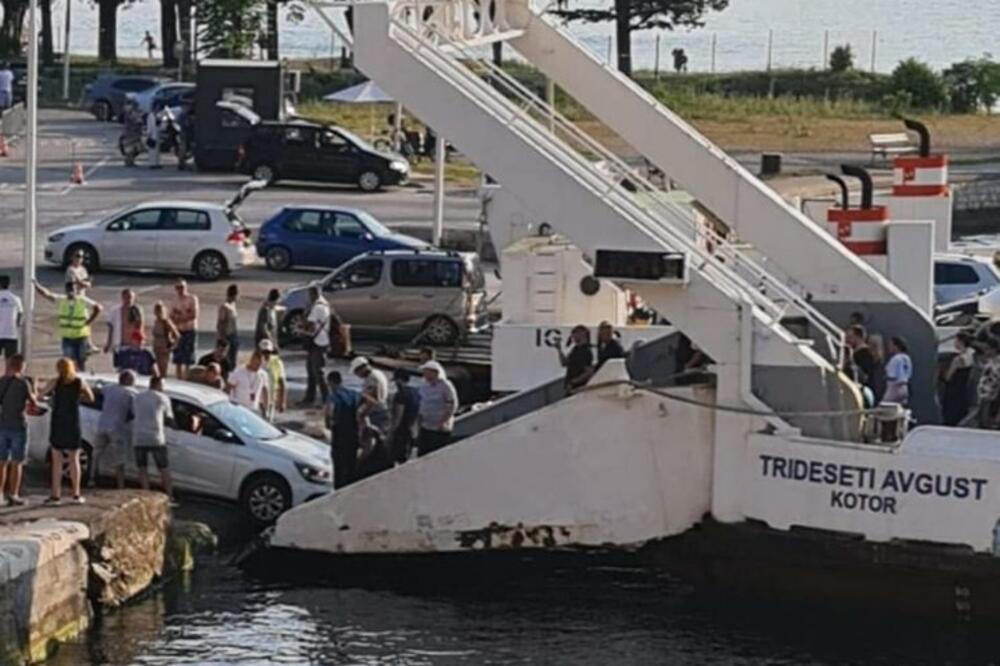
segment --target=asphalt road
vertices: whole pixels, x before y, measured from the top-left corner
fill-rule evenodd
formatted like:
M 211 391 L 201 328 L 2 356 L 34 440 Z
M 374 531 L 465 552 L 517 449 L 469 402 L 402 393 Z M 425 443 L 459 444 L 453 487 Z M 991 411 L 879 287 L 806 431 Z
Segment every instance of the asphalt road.
M 125 206 L 153 199 L 181 199 L 222 203 L 230 198 L 246 180 L 245 176 L 177 170 L 173 157 L 165 157 L 163 170 L 150 170 L 140 161 L 138 168 L 125 168 L 116 148 L 121 126 L 99 123 L 86 113 L 61 110 L 40 111 L 37 216 L 38 279 L 51 288 L 59 289 L 64 272 L 46 264 L 42 256 L 45 238 L 62 226 L 99 219 Z M 252 229 L 257 227 L 275 210 L 285 204 L 319 204 L 352 206 L 366 209 L 389 226 L 431 226 L 433 199 L 432 190 L 419 184 L 368 195 L 351 188 L 294 184 L 279 185 L 254 193 L 240 209 L 240 215 Z M 222 300 L 226 285 L 233 281 L 241 286 L 240 320 L 243 330 L 251 328 L 257 305 L 272 286 L 280 288 L 313 279 L 316 275 L 302 272 L 275 273 L 260 267 L 236 271 L 230 279 L 211 284 L 191 282 L 203 305 L 200 326 L 203 349 L 211 344 L 216 308 Z M 9 158 L 0 157 L 0 273 L 9 273 L 17 290 L 21 284 L 24 211 L 24 145 L 14 142 Z M 154 300 L 171 298 L 173 276 L 161 274 L 101 273 L 88 295 L 106 305 L 116 304 L 120 290 L 127 286 L 136 289 L 148 314 Z M 451 192 L 446 200 L 445 223 L 448 228 L 477 228 L 480 204 L 471 192 Z M 40 360 L 57 356 L 57 344 L 53 336 L 54 312 L 48 303 L 39 299 L 34 316 L 35 349 Z M 79 160 L 86 176 L 83 186 L 69 183 L 73 161 Z M 92 364 L 101 370 L 110 367 L 108 358 L 101 356 Z M 105 326 L 95 328 L 95 341 L 103 345 Z

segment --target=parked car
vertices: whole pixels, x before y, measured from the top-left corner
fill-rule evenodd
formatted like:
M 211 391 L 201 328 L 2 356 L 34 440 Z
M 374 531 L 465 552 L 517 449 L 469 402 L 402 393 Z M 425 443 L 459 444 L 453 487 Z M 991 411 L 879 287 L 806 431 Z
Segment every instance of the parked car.
M 453 343 L 468 333 L 477 332 L 488 325 L 485 283 L 476 255 L 436 250 L 386 250 L 359 255 L 322 279 L 286 291 L 281 302 L 285 309 L 282 326 L 282 335 L 288 343 L 304 338 L 304 324 L 309 305 L 308 287 L 315 285 L 321 288 L 325 297 L 354 334 L 413 337 L 419 333 L 427 343 L 440 345 Z
M 104 75 L 99 77 L 92 83 L 85 86 L 81 106 L 91 112 L 99 121 L 107 121 L 118 120 L 122 118 L 125 98 L 128 93 L 138 94 L 151 89 L 159 85 L 161 81 L 153 77 L 138 75 Z
M 258 180 L 273 182 L 280 180 L 303 180 L 357 185 L 362 191 L 371 192 L 386 186 L 404 184 L 409 177 L 410 165 L 402 156 L 378 151 L 366 141 L 343 128 L 302 119 L 288 122 L 264 121 L 252 125 L 246 139 L 238 150 L 238 169 Z
M 136 103 L 140 111 L 147 113 L 159 103 L 172 109 L 180 109 L 185 102 L 192 102 L 195 94 L 195 83 L 169 82 L 154 86 L 136 94 Z
M 240 193 L 225 205 L 188 201 L 151 201 L 126 208 L 99 221 L 66 227 L 58 230 L 48 237 L 44 253 L 47 262 L 65 267 L 75 252 L 84 253 L 84 263 L 92 273 L 102 268 L 190 272 L 204 280 L 216 280 L 234 270 L 257 262 L 256 253 L 250 238 L 250 232 L 236 213 L 236 209 L 249 193 L 263 184 L 251 182 L 241 188 Z
M 170 468 L 177 491 L 236 501 L 251 519 L 259 524 L 267 524 L 292 507 L 330 492 L 332 475 L 328 446 L 318 441 L 273 425 L 251 410 L 231 402 L 226 394 L 210 387 L 178 380 L 168 380 L 164 390 L 171 401 L 175 419 L 166 425 L 166 438 Z M 95 404 L 81 405 L 82 455 L 83 471 L 86 479 L 93 463 L 92 449 L 103 399 L 102 390 L 108 383 L 117 383 L 117 378 L 109 375 L 87 377 L 95 393 Z M 48 463 L 49 417 L 29 417 L 30 456 L 36 461 Z M 139 477 L 133 460 L 126 464 L 126 477 L 134 480 Z M 98 475 L 113 476 L 113 469 L 99 460 Z M 140 376 L 136 386 L 141 389 L 147 385 L 148 379 Z
M 935 256 L 934 267 L 934 295 L 936 305 L 945 304 L 984 293 L 1000 285 L 1000 272 L 989 257 L 955 254 L 941 254 Z
M 316 206 L 286 206 L 270 217 L 259 230 L 256 253 L 265 260 L 269 269 L 282 271 L 294 267 L 313 267 L 334 268 L 360 254 L 375 250 L 412 249 L 430 249 L 429 244 L 416 238 L 393 232 L 367 212 L 359 209 Z

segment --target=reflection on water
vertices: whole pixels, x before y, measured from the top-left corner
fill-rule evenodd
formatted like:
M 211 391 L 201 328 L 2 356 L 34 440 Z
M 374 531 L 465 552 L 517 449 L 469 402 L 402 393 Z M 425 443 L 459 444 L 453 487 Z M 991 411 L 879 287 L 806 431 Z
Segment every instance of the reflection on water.
M 210 562 L 185 581 L 109 616 L 82 642 L 66 646 L 52 663 L 61 666 L 137 664 L 159 666 L 183 664 L 673 664 L 885 664 L 993 663 L 1000 647 L 993 632 L 952 625 L 912 625 L 887 616 L 858 617 L 735 605 L 729 600 L 700 600 L 689 588 L 650 570 L 622 567 L 564 567 L 515 578 L 506 572 L 492 580 L 421 580 L 419 587 L 402 583 L 377 589 L 265 583 L 253 580 L 220 562 Z

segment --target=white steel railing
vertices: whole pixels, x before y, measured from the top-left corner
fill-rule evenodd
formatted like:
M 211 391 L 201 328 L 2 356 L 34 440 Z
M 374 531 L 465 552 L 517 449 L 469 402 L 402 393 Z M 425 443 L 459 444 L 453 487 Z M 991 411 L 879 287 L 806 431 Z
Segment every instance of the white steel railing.
M 470 42 L 482 43 L 495 39 L 500 39 L 511 30 L 506 16 L 506 0 L 413 0 L 404 2 L 396 2 L 391 5 L 391 21 L 404 24 L 412 30 L 422 33 L 426 39 L 443 44 Z
M 509 97 L 505 98 L 486 86 L 491 98 L 486 103 L 493 106 L 499 101 L 507 106 L 504 123 L 509 126 L 518 124 L 531 131 L 534 141 L 547 145 L 551 153 L 562 154 L 565 165 L 573 164 L 575 173 L 589 182 L 604 200 L 619 208 L 628 208 L 644 221 L 639 227 L 673 248 L 682 249 L 700 261 L 693 267 L 718 283 L 723 282 L 733 294 L 743 294 L 767 316 L 772 326 L 779 326 L 784 317 L 798 315 L 806 319 L 827 342 L 830 359 L 839 365 L 842 357 L 843 333 L 838 327 L 780 279 L 773 276 L 736 246 L 705 225 L 700 225 L 678 205 L 665 199 L 664 193 L 639 175 L 619 158 L 501 69 L 469 52 L 466 45 L 455 41 L 426 24 L 420 32 L 431 31 L 434 37 L 422 37 L 407 24 L 394 21 L 394 27 L 416 41 L 416 50 L 424 54 L 429 49 L 443 49 L 483 66 L 489 76 Z M 472 85 L 461 88 L 468 92 L 486 84 L 460 61 L 437 52 L 434 57 L 449 71 L 457 74 Z M 580 154 L 579 150 L 598 156 L 608 165 L 608 173 L 602 174 Z M 630 196 L 621 186 L 622 181 L 630 182 L 642 197 Z M 577 151 L 553 135 L 555 131 L 578 145 Z M 532 111 L 554 127 L 548 131 L 533 118 Z M 396 8 L 414 5 L 418 3 L 396 2 Z M 774 301 L 774 296 L 783 301 L 783 306 Z M 623 206 L 622 198 L 630 200 Z

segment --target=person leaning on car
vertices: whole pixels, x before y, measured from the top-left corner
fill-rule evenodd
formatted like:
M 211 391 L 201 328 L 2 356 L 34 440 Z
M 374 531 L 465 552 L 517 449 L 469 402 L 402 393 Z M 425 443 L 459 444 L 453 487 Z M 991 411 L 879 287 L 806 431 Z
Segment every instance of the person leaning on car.
M 329 329 L 331 309 L 328 303 L 317 286 L 311 286 L 308 291 L 310 305 L 306 318 L 307 378 L 307 389 L 304 398 L 301 402 L 300 406 L 310 406 L 315 402 L 317 389 L 324 404 L 326 403 L 329 389 L 324 381 L 323 372 L 325 364 L 325 355 L 330 342 Z

